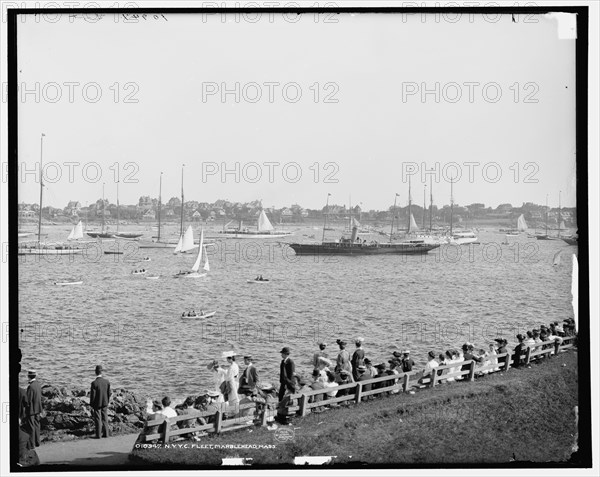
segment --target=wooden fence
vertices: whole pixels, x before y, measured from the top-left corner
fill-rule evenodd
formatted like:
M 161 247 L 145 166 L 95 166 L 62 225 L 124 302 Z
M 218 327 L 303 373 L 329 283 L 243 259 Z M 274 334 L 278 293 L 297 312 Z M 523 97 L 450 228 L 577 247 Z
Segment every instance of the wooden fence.
M 342 403 L 359 403 L 377 394 L 407 392 L 413 387 L 434 387 L 444 382 L 459 381 L 474 381 L 477 375 L 498 372 L 506 372 L 514 365 L 513 354 L 511 352 L 494 355 L 491 364 L 478 366 L 476 361 L 468 360 L 434 368 L 434 372 L 417 380 L 416 376 L 422 375 L 421 370 L 378 377 L 363 381 L 287 395 L 288 404 L 285 408 L 271 409 L 267 404 L 252 402 L 239 405 L 236 410 L 244 416 L 228 418 L 232 411 L 223 402 L 217 411 L 199 411 L 194 409 L 192 413 L 171 418 L 148 421 L 142 437 L 142 442 L 156 441 L 167 444 L 173 438 L 194 434 L 201 435 L 212 433 L 219 433 L 258 425 L 265 426 L 276 414 L 305 416 L 309 413 Z M 543 359 L 574 347 L 575 337 L 566 337 L 561 340 L 543 342 L 528 348 L 520 357 L 521 365 L 526 366 L 533 361 Z M 194 420 L 192 427 L 176 428 L 178 422 Z M 197 422 L 200 417 L 210 422 L 202 425 Z M 337 394 L 333 397 L 327 396 L 332 392 Z

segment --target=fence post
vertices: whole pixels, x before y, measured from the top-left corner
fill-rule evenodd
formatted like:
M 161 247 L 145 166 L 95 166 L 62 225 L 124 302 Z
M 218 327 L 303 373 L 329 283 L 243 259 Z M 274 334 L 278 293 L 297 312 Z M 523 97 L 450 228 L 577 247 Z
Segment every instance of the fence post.
M 409 384 L 410 376 L 407 372 L 405 375 L 404 373 L 403 384 L 403 390 L 404 392 L 408 392 L 409 388 Z
M 504 369 L 505 373 L 506 372 L 510 369 L 511 359 L 511 354 L 509 353 L 507 353 L 506 358 Z
M 308 400 L 308 396 L 306 394 L 302 394 L 299 399 L 299 412 L 300 416 L 304 417 L 307 413 L 308 409 L 307 410 L 306 405 Z
M 163 439 L 163 443 L 166 444 L 168 444 L 169 440 L 170 428 L 171 426 L 168 418 L 166 418 L 164 424 Z
M 218 410 L 215 414 L 215 420 L 214 425 L 215 429 L 215 433 L 219 434 L 221 432 L 222 426 L 222 419 L 223 415 L 221 410 Z
M 469 371 L 468 380 L 470 381 L 474 381 L 475 369 L 475 362 L 476 361 L 472 360 L 469 366 Z
M 355 393 L 355 401 L 357 404 L 361 402 L 362 392 L 362 385 L 360 382 L 356 382 L 357 386 Z
M 431 370 L 431 374 L 430 387 L 434 387 L 436 385 L 437 375 L 437 368 L 435 368 Z
M 525 361 L 525 365 L 529 365 L 530 364 L 531 354 L 531 347 L 528 347 L 526 352 Z
M 265 403 L 261 414 L 261 426 L 267 426 L 267 413 L 268 407 L 267 403 Z
M 560 344 L 558 339 L 556 340 L 555 341 L 555 348 L 554 352 L 555 356 L 557 356 L 559 352 L 559 350 Z

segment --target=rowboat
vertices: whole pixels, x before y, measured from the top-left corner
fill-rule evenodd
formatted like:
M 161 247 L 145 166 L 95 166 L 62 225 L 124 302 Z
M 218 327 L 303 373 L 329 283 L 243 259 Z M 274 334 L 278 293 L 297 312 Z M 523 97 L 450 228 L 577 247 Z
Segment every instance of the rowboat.
M 197 314 L 192 316 L 182 315 L 181 318 L 184 319 L 190 319 L 205 318 L 209 318 L 215 315 L 216 313 L 216 311 L 212 311 L 214 312 L 210 312 L 202 314 Z
M 148 276 L 143 278 L 146 278 L 144 279 L 153 280 L 158 280 L 159 278 L 159 276 Z
M 64 281 L 62 282 L 54 282 L 55 285 L 59 286 L 78 285 L 83 283 L 83 281 Z
M 133 275 L 137 275 L 146 274 L 147 272 L 147 270 L 142 270 L 144 271 L 132 271 L 131 274 Z
M 271 281 L 268 279 L 258 280 L 254 279 L 252 280 L 246 280 L 247 283 L 256 283 L 260 284 L 264 283 L 268 283 Z

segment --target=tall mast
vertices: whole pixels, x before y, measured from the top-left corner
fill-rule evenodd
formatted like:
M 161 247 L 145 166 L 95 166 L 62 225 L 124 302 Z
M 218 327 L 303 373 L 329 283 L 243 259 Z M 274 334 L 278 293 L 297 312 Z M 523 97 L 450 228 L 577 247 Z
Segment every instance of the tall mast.
M 425 230 L 425 224 L 426 206 L 426 185 L 424 185 L 423 205 L 422 227 L 423 230 Z
M 433 204 L 432 187 L 432 178 L 430 175 L 430 218 L 429 229 L 431 233 L 432 231 L 432 208 Z
M 104 234 L 105 230 L 105 208 L 106 210 L 105 204 L 105 200 L 104 196 L 105 192 L 104 189 L 105 183 L 103 183 L 102 190 L 102 203 L 103 207 L 102 212 L 102 228 L 101 233 Z
M 548 194 L 546 194 L 546 200 L 545 219 L 545 235 L 548 236 Z
M 43 182 L 43 139 L 46 135 L 42 132 L 40 140 L 41 141 L 40 150 L 40 196 L 39 204 L 40 211 L 39 209 L 38 231 L 38 247 L 41 241 L 41 232 L 42 214 Z
M 561 191 L 559 191 L 559 199 L 558 218 L 558 236 L 560 239 L 561 225 Z
M 329 198 L 331 195 L 332 194 L 328 193 L 326 202 L 326 206 L 325 213 L 323 231 L 322 238 L 322 242 L 324 242 L 326 225 L 327 225 L 328 211 L 328 204 Z
M 119 203 L 119 181 L 117 181 L 117 225 L 116 232 L 118 235 L 119 229 L 120 216 Z
M 390 232 L 390 244 L 392 241 L 393 232 L 394 222 L 394 218 L 396 211 L 396 204 L 397 198 L 399 195 L 397 192 L 395 195 L 394 205 L 392 211 L 391 231 Z
M 411 187 L 411 179 L 409 175 L 409 192 L 408 197 L 409 195 L 408 214 L 408 224 L 407 233 L 411 233 L 411 222 L 412 206 Z
M 183 181 L 183 177 L 185 164 L 182 165 L 181 182 L 181 213 L 180 232 L 180 236 L 184 235 L 183 234 L 184 218 L 184 196 Z
M 159 241 L 160 243 L 161 224 L 161 203 L 162 183 L 162 176 L 163 172 L 160 173 L 159 192 L 158 213 L 158 236 L 157 241 Z
M 453 195 L 453 179 L 450 180 L 451 184 L 451 188 L 450 207 L 450 235 L 454 234 L 453 233 L 453 202 L 454 204 Z

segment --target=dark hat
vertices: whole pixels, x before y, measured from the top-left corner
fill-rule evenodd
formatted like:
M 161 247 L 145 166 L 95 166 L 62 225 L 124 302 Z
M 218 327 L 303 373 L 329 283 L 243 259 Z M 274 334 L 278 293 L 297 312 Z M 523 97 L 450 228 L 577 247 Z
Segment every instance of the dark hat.
M 386 369 L 386 364 L 384 363 L 380 363 L 376 365 L 375 368 L 380 369 Z
M 435 352 L 431 351 L 428 354 L 429 357 L 433 359 L 436 357 Z
M 336 342 L 338 345 L 342 345 L 343 346 L 347 345 L 347 342 L 343 340 L 337 339 Z
M 519 341 L 523 341 L 525 338 L 522 334 L 518 334 L 516 337 Z
M 469 344 L 466 343 L 462 345 L 462 349 L 464 350 L 468 350 L 469 348 Z
M 500 344 L 501 344 L 505 341 L 504 340 L 503 338 L 497 338 L 493 340 Z
M 252 356 L 253 355 L 247 355 L 242 358 L 244 359 L 251 360 L 253 359 Z
M 326 347 L 327 345 L 327 343 L 323 341 L 322 341 L 318 343 L 319 346 Z
M 290 354 L 290 350 L 289 347 L 283 347 L 280 353 L 282 354 L 286 354 L 288 355 Z
M 393 356 L 397 357 L 401 357 L 402 355 L 402 353 L 398 351 L 395 351 L 391 354 L 393 354 Z
M 218 361 L 216 360 L 214 360 L 208 364 L 207 367 L 208 370 L 211 371 L 216 367 L 218 367 Z
M 364 361 L 365 364 L 370 364 L 372 363 L 370 359 L 369 358 L 365 358 Z
M 97 374 L 101 374 L 103 371 L 103 369 L 101 365 L 97 365 L 95 368 L 96 375 Z
M 154 405 L 152 406 L 159 408 L 159 409 L 163 409 L 163 404 L 158 400 L 154 400 L 152 404 Z
M 410 352 L 408 349 L 403 351 L 403 355 L 409 355 L 410 353 Z

